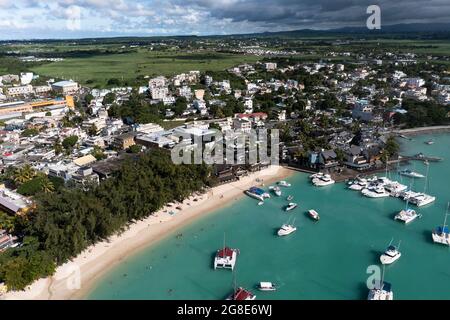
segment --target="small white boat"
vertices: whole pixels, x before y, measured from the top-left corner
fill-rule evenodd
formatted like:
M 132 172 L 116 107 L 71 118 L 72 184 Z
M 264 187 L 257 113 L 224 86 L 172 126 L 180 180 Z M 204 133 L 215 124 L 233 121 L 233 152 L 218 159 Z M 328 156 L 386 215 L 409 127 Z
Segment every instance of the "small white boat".
M 367 179 L 361 178 L 356 178 L 349 186 L 348 188 L 351 190 L 358 191 L 360 191 L 367 187 L 369 182 L 368 183 Z
M 405 176 L 413 178 L 424 178 L 425 176 L 419 173 L 413 171 L 409 169 L 404 169 L 406 170 L 399 171 L 399 174 Z
M 391 195 L 381 186 L 377 186 L 373 188 L 367 188 L 362 190 L 362 194 L 367 197 L 374 198 L 379 198 L 388 197 Z
M 380 256 L 380 260 L 383 265 L 387 264 L 391 264 L 396 261 L 401 257 L 401 253 L 399 250 L 400 244 L 396 247 L 392 245 L 392 240 L 385 252 Z
M 320 172 L 313 174 L 309 176 L 310 179 L 314 179 L 323 177 L 324 175 L 324 173 Z
M 322 187 L 334 184 L 335 182 L 332 178 L 331 180 L 331 176 L 327 174 L 326 174 L 319 178 L 314 178 L 312 181 L 313 184 L 318 187 Z
M 276 285 L 274 283 L 270 282 L 260 282 L 257 288 L 260 291 L 276 291 Z
M 275 196 L 276 194 L 279 198 L 282 194 L 281 189 L 277 186 L 269 186 L 269 190 L 270 190 L 275 193 Z
M 279 237 L 284 236 L 285 236 L 289 235 L 297 230 L 298 229 L 294 226 L 289 224 L 285 224 L 281 226 L 277 233 Z
M 294 197 L 291 195 L 290 195 L 287 197 L 287 201 L 292 201 Z
M 428 145 L 430 145 L 434 144 L 434 141 L 433 140 L 431 140 L 424 142 Z
M 285 211 L 290 211 L 298 207 L 298 204 L 296 203 L 290 203 L 285 207 Z
M 320 217 L 318 213 L 314 210 L 312 209 L 308 211 L 308 214 L 313 220 L 318 221 L 319 221 Z
M 261 202 L 258 202 L 259 207 L 260 206 L 264 205 L 264 201 L 259 201 Z
M 291 187 L 291 184 L 285 181 L 279 181 L 278 184 L 279 186 L 286 187 Z

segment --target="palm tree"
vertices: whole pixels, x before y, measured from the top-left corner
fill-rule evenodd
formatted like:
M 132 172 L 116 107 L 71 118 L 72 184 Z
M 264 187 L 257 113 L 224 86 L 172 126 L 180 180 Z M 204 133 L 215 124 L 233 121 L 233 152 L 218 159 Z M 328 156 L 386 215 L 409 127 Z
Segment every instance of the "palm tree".
M 54 192 L 55 189 L 53 183 L 46 177 L 42 179 L 41 184 L 42 191 L 46 193 L 50 193 Z
M 26 164 L 26 165 L 22 167 L 17 169 L 15 173 L 14 180 L 16 183 L 21 184 L 22 184 L 33 179 L 36 174 L 35 170 L 28 164 Z
M 3 229 L 10 233 L 14 230 L 14 217 L 10 216 L 4 212 L 0 212 L 0 229 Z

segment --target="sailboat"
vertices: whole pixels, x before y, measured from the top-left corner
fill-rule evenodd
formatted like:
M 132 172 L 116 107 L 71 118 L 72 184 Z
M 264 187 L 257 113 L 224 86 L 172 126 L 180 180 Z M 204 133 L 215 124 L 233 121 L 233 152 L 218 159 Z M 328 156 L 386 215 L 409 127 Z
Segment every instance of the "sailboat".
M 438 243 L 450 246 L 450 233 L 448 227 L 446 223 L 449 209 L 450 205 L 450 201 L 447 205 L 447 209 L 446 211 L 443 225 L 436 228 L 432 233 L 432 238 L 435 243 Z
M 424 192 L 422 193 L 416 193 L 410 196 L 409 198 L 409 202 L 419 207 L 424 206 L 433 202 L 436 200 L 436 197 L 426 194 L 429 182 L 428 176 L 429 174 L 429 165 L 427 165 L 427 172 L 425 178 Z
M 250 291 L 242 287 L 237 287 L 236 282 L 236 276 L 234 271 L 233 276 L 233 292 L 228 296 L 226 300 L 230 300 L 243 301 L 248 300 L 246 301 L 254 300 L 256 299 L 256 295 L 255 295 Z
M 383 264 L 383 268 L 381 281 L 375 284 L 374 288 L 369 290 L 368 299 L 369 300 L 393 300 L 393 293 L 391 284 L 384 281 L 385 266 Z
M 405 209 L 399 212 L 394 218 L 396 220 L 398 220 L 405 223 L 406 224 L 408 224 L 416 219 L 421 217 L 421 215 L 419 214 L 414 210 L 410 208 L 409 207 L 409 198 L 406 198 L 406 205 Z M 411 189 L 412 187 L 413 181 L 411 181 L 410 188 Z
M 226 247 L 225 242 L 225 233 L 224 235 L 224 239 L 223 248 L 218 250 L 217 251 L 214 260 L 214 269 L 220 268 L 229 269 L 233 270 L 235 266 L 237 259 L 237 255 L 239 254 L 239 250 Z
M 393 245 L 392 246 L 393 239 L 392 239 L 387 248 L 385 252 L 380 256 L 380 260 L 383 265 L 387 264 L 391 264 L 396 261 L 401 257 L 401 252 L 399 251 L 400 245 L 400 241 L 397 247 Z

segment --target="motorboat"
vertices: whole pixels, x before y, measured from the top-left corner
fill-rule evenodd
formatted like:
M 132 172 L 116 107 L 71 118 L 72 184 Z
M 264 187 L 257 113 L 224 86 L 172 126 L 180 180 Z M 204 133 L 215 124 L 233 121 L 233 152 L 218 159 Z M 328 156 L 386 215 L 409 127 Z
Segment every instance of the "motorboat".
M 320 218 L 319 214 L 314 210 L 312 209 L 308 211 L 308 215 L 314 220 L 319 221 L 320 219 Z
M 367 179 L 362 178 L 358 178 L 354 180 L 352 184 L 350 184 L 348 188 L 351 190 L 358 191 L 360 191 L 367 187 L 369 182 L 368 183 Z
M 278 184 L 279 186 L 286 187 L 291 187 L 291 184 L 285 181 L 279 181 Z
M 276 291 L 277 288 L 275 284 L 271 282 L 260 282 L 257 287 L 258 290 L 261 291 Z
M 383 265 L 390 264 L 391 264 L 396 261 L 401 257 L 401 252 L 399 251 L 400 243 L 396 248 L 393 244 L 392 246 L 392 240 L 385 252 L 380 256 L 380 260 Z
M 384 187 L 380 186 L 375 186 L 377 187 L 363 189 L 362 192 L 363 195 L 367 197 L 374 198 L 379 198 L 388 197 L 390 196 L 389 192 L 386 191 Z
M 399 171 L 399 174 L 405 176 L 413 178 L 424 178 L 425 176 L 417 172 L 413 171 L 409 169 L 407 169 Z
M 291 234 L 297 230 L 298 229 L 294 226 L 289 224 L 283 224 L 280 229 L 279 229 L 277 233 L 279 237 L 284 236 L 286 236 Z
M 281 189 L 277 186 L 271 186 L 268 188 L 274 192 L 276 196 L 280 197 L 282 194 Z
M 298 204 L 296 203 L 290 203 L 285 207 L 285 211 L 290 211 L 298 207 Z
M 329 174 L 326 174 L 319 178 L 314 178 L 312 181 L 312 183 L 316 186 L 321 187 L 331 185 L 335 183 L 335 182 L 331 177 Z

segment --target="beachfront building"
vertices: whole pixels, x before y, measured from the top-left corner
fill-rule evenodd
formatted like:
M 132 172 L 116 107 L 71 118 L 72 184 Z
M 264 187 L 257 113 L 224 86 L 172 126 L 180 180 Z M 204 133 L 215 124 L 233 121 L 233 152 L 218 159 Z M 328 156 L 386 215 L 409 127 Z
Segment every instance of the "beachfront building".
M 0 187 L 0 210 L 10 214 L 18 214 L 16 215 L 26 214 L 32 206 L 32 202 L 25 197 L 7 188 L 3 184 Z

